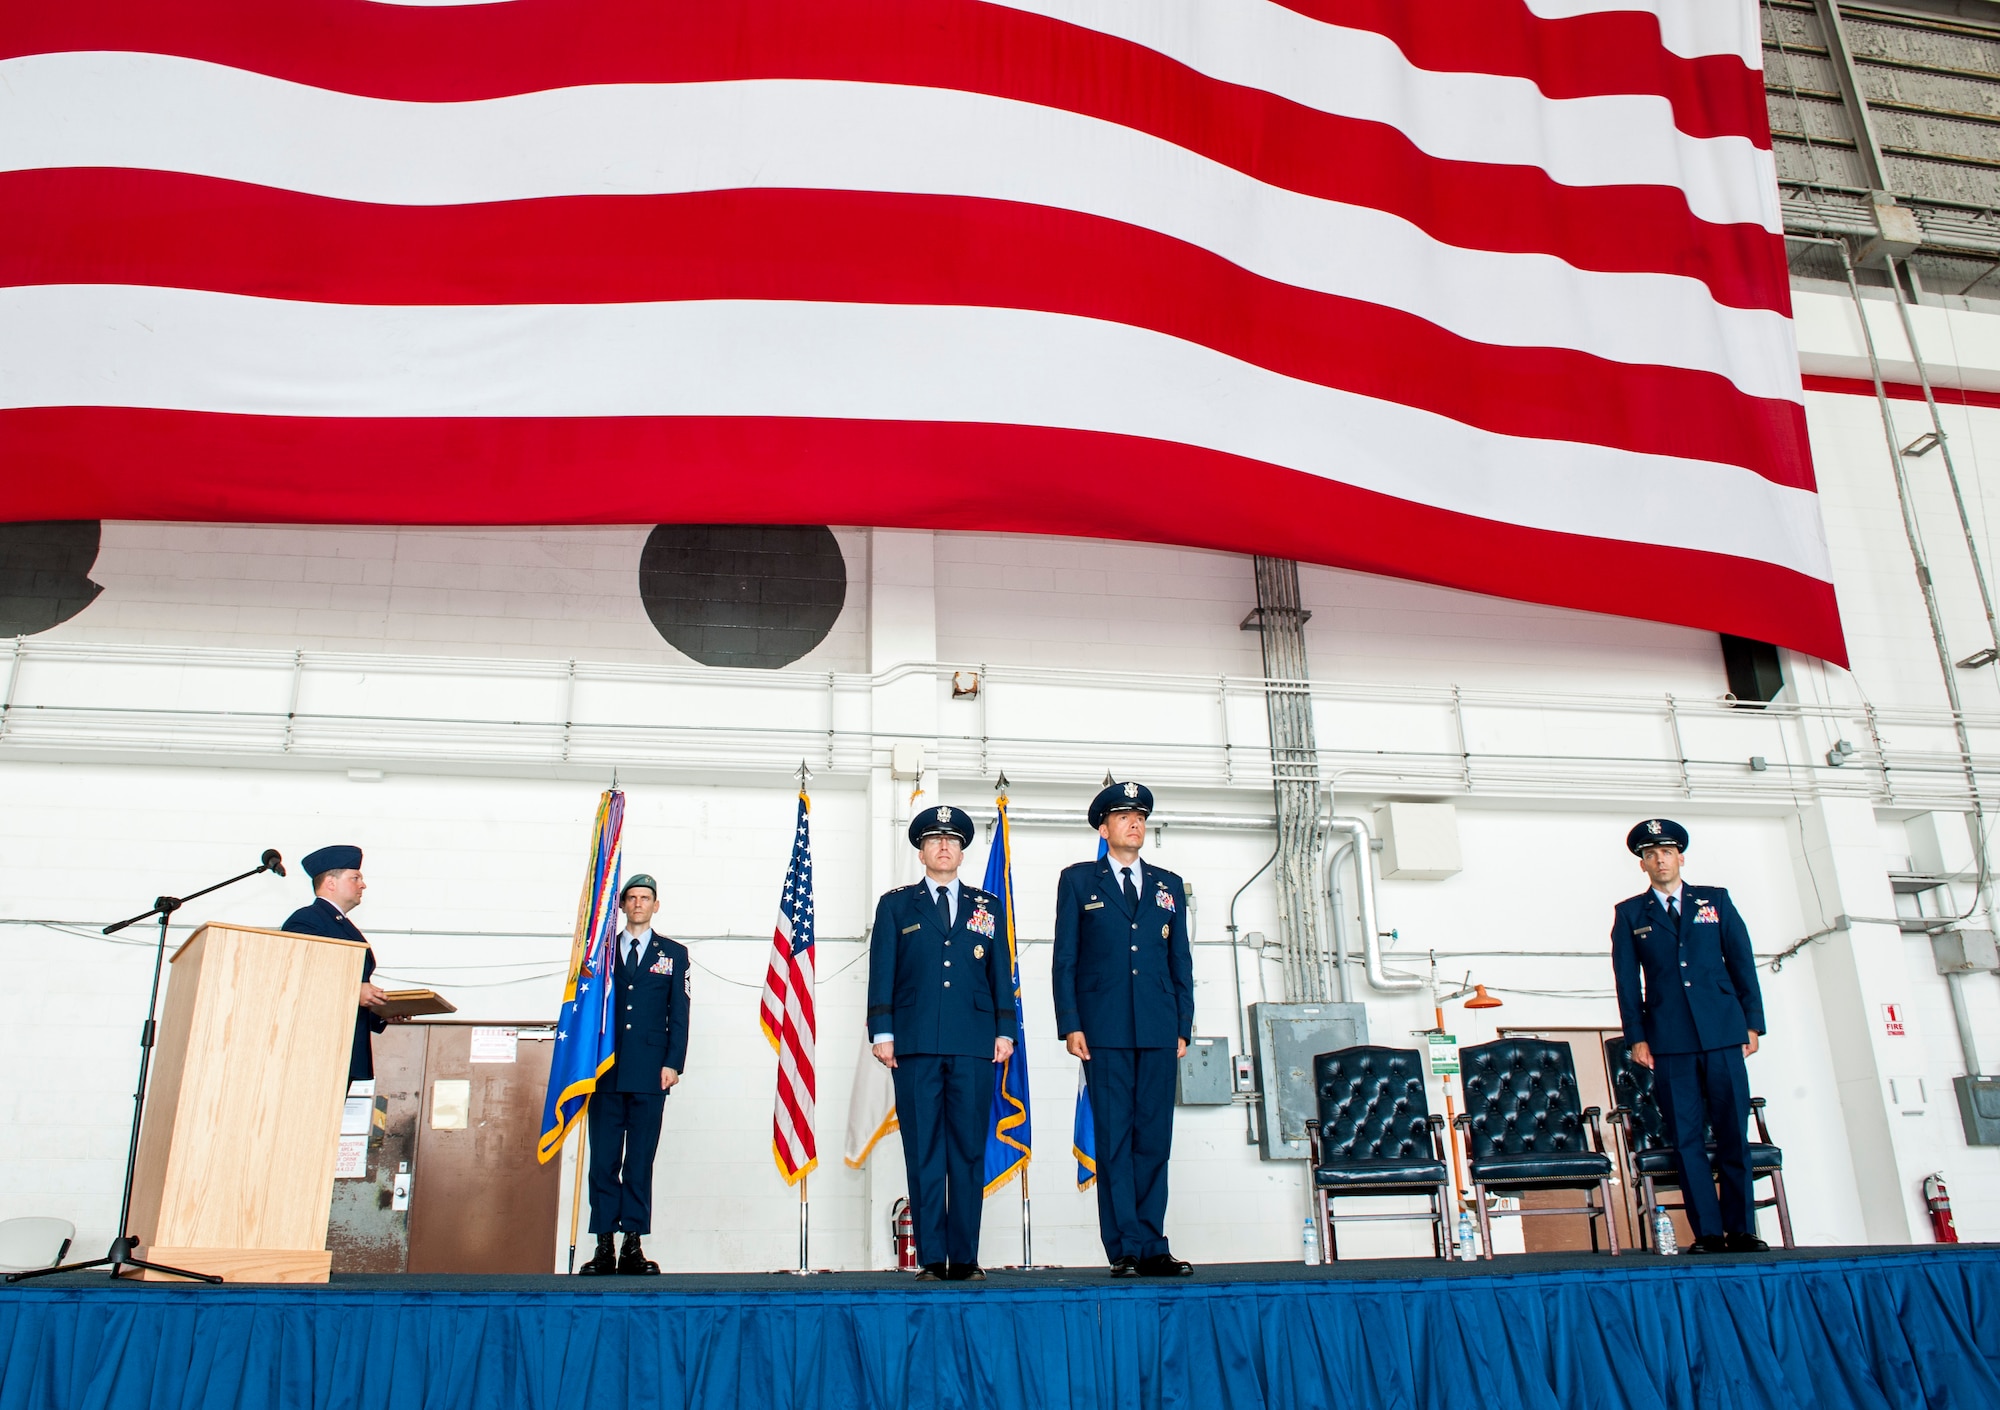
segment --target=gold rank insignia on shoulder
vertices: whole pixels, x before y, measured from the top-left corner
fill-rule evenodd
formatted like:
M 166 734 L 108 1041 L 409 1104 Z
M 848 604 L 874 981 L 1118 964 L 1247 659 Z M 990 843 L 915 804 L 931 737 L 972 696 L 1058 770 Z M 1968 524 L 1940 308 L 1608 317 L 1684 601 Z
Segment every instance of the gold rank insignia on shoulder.
M 975 959 L 983 959 L 985 951 L 983 945 L 975 945 L 973 952 Z

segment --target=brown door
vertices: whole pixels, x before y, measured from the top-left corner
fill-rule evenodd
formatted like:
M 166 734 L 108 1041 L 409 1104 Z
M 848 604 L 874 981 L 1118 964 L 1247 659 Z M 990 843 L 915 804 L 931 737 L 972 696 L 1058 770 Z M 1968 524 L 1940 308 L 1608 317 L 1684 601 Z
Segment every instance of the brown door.
M 496 1027 L 457 1022 L 395 1024 L 373 1039 L 376 1091 L 386 1107 L 386 1131 L 368 1153 L 366 1177 L 336 1180 L 327 1240 L 335 1272 L 550 1272 L 552 1265 L 560 1164 L 541 1165 L 534 1158 L 552 1049 L 550 1029 L 537 1026 Z M 510 1059 L 502 1034 L 516 1033 Z M 448 1084 L 440 1107 L 437 1082 Z M 408 1199 L 397 1200 L 399 1177 Z
M 540 1164 L 535 1157 L 552 1048 L 548 1028 L 520 1028 L 511 1047 L 490 1025 L 426 1024 L 427 1038 L 410 1194 L 407 1271 L 413 1273 L 548 1273 L 553 1269 L 560 1163 Z
M 1521 1028 L 1500 1029 L 1500 1037 L 1535 1037 L 1570 1043 L 1582 1108 L 1600 1108 L 1600 1124 L 1606 1151 L 1614 1159 L 1613 1192 L 1621 1249 L 1650 1245 L 1650 1235 L 1634 1226 L 1630 1191 L 1636 1187 L 1621 1159 L 1621 1151 L 1610 1113 L 1617 1106 L 1604 1056 L 1603 1042 L 1620 1034 L 1620 1029 Z M 1533 1218 L 1522 1219 L 1524 1246 L 1528 1253 L 1591 1249 L 1591 1222 L 1581 1218 Z M 1581 1207 L 1588 1201 L 1583 1191 L 1546 1191 L 1522 1195 L 1523 1208 Z M 1685 1248 L 1689 1235 L 1682 1222 L 1679 1238 Z

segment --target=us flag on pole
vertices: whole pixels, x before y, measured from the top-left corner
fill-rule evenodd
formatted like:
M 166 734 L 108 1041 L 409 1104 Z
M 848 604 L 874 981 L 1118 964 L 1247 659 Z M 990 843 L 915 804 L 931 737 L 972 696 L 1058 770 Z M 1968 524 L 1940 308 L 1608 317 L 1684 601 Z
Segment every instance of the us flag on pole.
M 824 522 L 1127 537 L 1281 556 L 1550 604 L 1671 621 L 1845 658 L 1805 427 L 1755 0 L 524 0 L 475 4 L 305 0 L 20 0 L 0 5 L 0 491 L 0 520 L 91 518 L 436 523 Z
M 774 942 L 760 1007 L 760 1023 L 778 1056 L 772 1154 L 787 1184 L 795 1184 L 816 1166 L 815 1110 L 814 911 L 808 796 L 800 792 L 795 832 L 774 933 Z

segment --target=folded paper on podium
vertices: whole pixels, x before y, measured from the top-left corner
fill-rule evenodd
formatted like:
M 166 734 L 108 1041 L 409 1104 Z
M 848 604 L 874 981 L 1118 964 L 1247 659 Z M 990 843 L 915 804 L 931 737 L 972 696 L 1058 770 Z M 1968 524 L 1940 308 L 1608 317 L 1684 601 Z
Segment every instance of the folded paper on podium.
M 144 1260 L 247 1282 L 325 1282 L 331 1267 L 325 1240 L 365 945 L 356 942 L 209 922 L 174 953 L 135 1172 L 131 1227 Z

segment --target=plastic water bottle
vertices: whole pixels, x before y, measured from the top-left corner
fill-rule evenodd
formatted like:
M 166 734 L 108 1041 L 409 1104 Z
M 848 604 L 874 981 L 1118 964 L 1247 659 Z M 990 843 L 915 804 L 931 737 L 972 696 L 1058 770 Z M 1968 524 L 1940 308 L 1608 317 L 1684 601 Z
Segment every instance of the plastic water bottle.
M 1652 1220 L 1654 1249 L 1656 1253 L 1665 1256 L 1679 1255 L 1680 1251 L 1675 1230 L 1672 1221 L 1662 1206 L 1656 1204 Z
M 1468 1213 L 1462 1210 L 1458 1215 L 1457 1232 L 1458 1257 L 1462 1260 L 1470 1261 L 1476 1258 L 1477 1254 L 1473 1224 Z
M 1315 1266 L 1321 1262 L 1316 1223 L 1309 1217 L 1304 1220 L 1302 1237 L 1303 1253 L 1303 1263 L 1308 1266 Z

